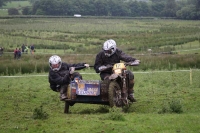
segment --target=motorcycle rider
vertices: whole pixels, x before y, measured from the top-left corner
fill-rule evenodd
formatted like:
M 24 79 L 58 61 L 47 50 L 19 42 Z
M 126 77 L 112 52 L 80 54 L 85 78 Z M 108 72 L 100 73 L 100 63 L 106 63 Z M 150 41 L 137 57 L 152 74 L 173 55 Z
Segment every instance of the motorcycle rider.
M 126 54 L 121 50 L 117 48 L 116 43 L 114 40 L 111 39 L 104 42 L 102 51 L 99 52 L 96 56 L 94 67 L 96 73 L 100 73 L 101 80 L 105 80 L 106 79 L 112 74 L 112 70 L 111 68 L 107 69 L 107 65 L 111 64 L 120 63 L 120 59 L 121 60 L 125 62 L 131 62 L 136 63 L 136 64 L 140 62 L 140 60 L 137 60 Z M 134 88 L 133 90 L 134 84 L 134 74 L 130 71 L 128 71 L 129 75 L 129 79 L 130 79 L 129 83 L 128 94 L 128 99 L 132 102 L 136 102 L 136 99 L 134 97 Z
M 54 55 L 49 58 L 49 64 L 50 70 L 49 68 L 49 73 L 48 80 L 49 78 L 50 87 L 53 91 L 58 92 L 60 92 L 60 100 L 63 100 L 67 98 L 66 94 L 68 85 L 69 85 L 71 80 L 72 80 L 76 77 L 80 77 L 78 78 L 82 79 L 82 76 L 77 72 L 73 72 L 75 71 L 75 67 L 81 67 L 78 69 L 82 69 L 86 67 L 89 67 L 89 64 L 84 63 L 72 64 L 68 64 L 64 62 L 63 63 L 61 59 L 58 55 Z M 78 70 L 77 68 L 76 70 Z

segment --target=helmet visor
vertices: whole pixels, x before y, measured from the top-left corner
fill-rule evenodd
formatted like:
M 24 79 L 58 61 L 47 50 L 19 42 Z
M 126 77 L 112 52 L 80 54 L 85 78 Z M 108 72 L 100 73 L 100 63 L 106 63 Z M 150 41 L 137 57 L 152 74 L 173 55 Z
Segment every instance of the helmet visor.
M 52 69 L 57 68 L 59 68 L 60 64 L 51 64 Z
M 57 63 L 59 64 L 50 64 L 52 70 L 55 71 L 59 71 L 59 70 L 61 67 L 61 63 Z
M 105 50 L 104 49 L 105 56 L 109 57 L 114 53 L 114 49 L 112 48 L 113 49 Z
M 104 53 L 107 54 L 112 54 L 112 49 L 108 50 L 104 50 Z

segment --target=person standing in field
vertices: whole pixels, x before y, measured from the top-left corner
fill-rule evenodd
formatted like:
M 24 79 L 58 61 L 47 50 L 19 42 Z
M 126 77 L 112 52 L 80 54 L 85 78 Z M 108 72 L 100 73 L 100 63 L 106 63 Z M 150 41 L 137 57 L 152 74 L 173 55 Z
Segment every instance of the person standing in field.
M 17 59 L 20 59 L 21 57 L 21 48 L 19 48 L 17 52 Z
M 27 54 L 28 54 L 28 50 L 29 50 L 28 46 L 26 44 L 24 52 Z
M 1 47 L 2 55 L 4 50 L 4 49 L 5 48 Z
M 0 57 L 3 53 L 3 47 L 0 47 Z
M 32 56 L 34 53 L 35 48 L 33 44 L 32 44 L 30 48 Z
M 17 47 L 14 51 L 14 59 L 17 59 L 18 48 L 17 50 Z
M 26 48 L 24 44 L 21 46 L 22 52 L 23 54 L 25 49 Z

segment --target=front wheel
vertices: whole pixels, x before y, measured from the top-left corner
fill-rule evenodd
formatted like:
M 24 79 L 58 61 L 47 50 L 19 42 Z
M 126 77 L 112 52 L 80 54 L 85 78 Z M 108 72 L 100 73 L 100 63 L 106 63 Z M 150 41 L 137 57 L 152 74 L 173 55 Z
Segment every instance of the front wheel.
M 109 101 L 110 107 L 117 106 L 117 107 L 121 107 L 122 105 L 122 97 L 121 96 L 122 92 L 119 85 L 116 81 L 112 81 L 109 85 L 108 96 L 109 94 Z

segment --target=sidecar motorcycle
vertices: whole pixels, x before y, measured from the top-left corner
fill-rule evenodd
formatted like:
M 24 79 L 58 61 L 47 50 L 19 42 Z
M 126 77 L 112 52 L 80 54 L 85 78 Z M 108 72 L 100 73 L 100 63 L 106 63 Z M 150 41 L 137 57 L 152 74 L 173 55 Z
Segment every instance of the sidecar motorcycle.
M 111 76 L 110 76 L 108 80 L 100 81 L 102 80 L 82 80 L 78 78 L 75 78 L 69 85 L 67 89 L 67 95 L 68 99 L 64 99 L 65 105 L 64 113 L 69 113 L 69 107 L 74 105 L 76 103 L 85 103 L 98 104 L 107 105 L 111 107 L 115 106 L 118 107 L 122 107 L 130 104 L 127 98 L 128 96 L 129 74 L 127 71 L 126 66 L 135 66 L 139 65 L 139 62 L 130 62 L 128 63 L 117 63 L 113 65 L 108 65 L 110 66 L 106 68 L 112 68 L 113 72 Z

